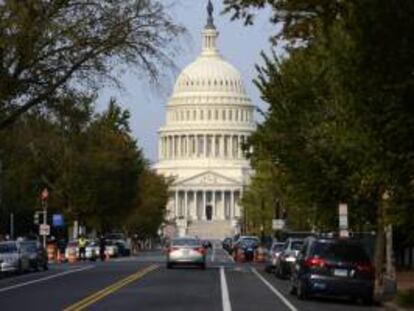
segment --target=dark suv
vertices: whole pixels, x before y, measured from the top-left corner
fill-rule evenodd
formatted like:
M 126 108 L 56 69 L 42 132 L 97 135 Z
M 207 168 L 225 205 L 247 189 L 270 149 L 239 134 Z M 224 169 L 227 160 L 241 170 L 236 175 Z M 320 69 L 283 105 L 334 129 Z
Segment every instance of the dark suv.
M 334 296 L 345 296 L 354 299 L 362 299 L 365 304 L 372 304 L 373 298 L 375 271 L 370 259 L 360 243 L 352 240 L 313 238 L 305 239 L 303 247 L 298 256 L 293 271 L 291 281 L 291 293 L 297 295 L 300 300 L 316 294 Z

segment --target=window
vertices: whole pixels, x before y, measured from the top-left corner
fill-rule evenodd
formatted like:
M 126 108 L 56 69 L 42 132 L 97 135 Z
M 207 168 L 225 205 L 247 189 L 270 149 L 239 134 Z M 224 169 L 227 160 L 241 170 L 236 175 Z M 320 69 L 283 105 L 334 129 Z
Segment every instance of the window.
M 232 120 L 232 110 L 230 110 L 228 111 L 229 119 L 231 122 Z
M 226 110 L 222 110 L 222 120 L 226 120 Z
M 196 110 L 193 110 L 193 121 L 197 120 L 196 119 Z
M 206 119 L 211 120 L 211 110 L 208 110 L 208 118 Z
M 219 112 L 216 108 L 215 113 L 215 120 L 218 120 L 219 118 Z
M 200 110 L 200 120 L 203 120 L 204 118 L 204 111 L 202 110 Z

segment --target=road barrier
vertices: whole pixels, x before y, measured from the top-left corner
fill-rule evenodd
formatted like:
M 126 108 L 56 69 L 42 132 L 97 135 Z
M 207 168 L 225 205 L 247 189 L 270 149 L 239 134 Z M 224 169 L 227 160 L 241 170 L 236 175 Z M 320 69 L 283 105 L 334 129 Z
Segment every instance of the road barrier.
M 255 262 L 265 262 L 266 260 L 266 249 L 264 247 L 260 246 L 261 247 L 258 247 L 255 253 Z
M 55 244 L 52 243 L 47 245 L 47 250 L 48 262 L 54 262 L 56 259 L 57 252 L 57 248 Z
M 69 248 L 68 253 L 68 261 L 69 263 L 73 263 L 77 261 L 77 257 L 76 250 L 75 248 Z

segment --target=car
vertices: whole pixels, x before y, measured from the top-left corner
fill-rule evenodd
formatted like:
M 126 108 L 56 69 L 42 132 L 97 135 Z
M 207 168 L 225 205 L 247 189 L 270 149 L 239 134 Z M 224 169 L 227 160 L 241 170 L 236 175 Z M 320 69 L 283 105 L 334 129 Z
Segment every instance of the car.
M 375 271 L 374 267 L 367 253 L 361 244 L 357 241 L 347 239 L 307 238 L 302 249 L 298 256 L 291 280 L 291 293 L 296 294 L 299 299 L 305 299 L 313 295 L 345 296 L 354 299 L 362 299 L 363 302 L 369 305 L 373 302 Z
M 0 272 L 3 274 L 12 272 L 17 273 L 21 273 L 30 269 L 30 260 L 28 254 L 25 252 L 23 252 L 18 242 L 14 241 L 9 241 L 5 242 L 0 242 Z
M 78 241 L 76 240 L 72 240 L 67 243 L 65 250 L 65 259 L 67 260 L 71 260 L 68 258 L 73 256 L 75 259 L 75 260 L 79 258 L 79 248 Z
M 278 259 L 283 249 L 284 245 L 284 243 L 280 242 L 273 242 L 269 250 L 266 264 L 265 269 L 266 272 L 270 273 L 274 272 Z
M 88 242 L 86 247 L 85 249 L 85 253 L 86 259 L 88 259 L 94 261 L 98 258 L 100 254 L 100 250 L 99 241 L 95 240 L 92 240 Z
M 119 250 L 117 245 L 115 241 L 111 240 L 106 240 L 105 247 L 105 251 L 109 257 L 117 257 L 119 253 Z
M 260 244 L 260 239 L 256 236 L 240 236 L 233 246 L 232 254 L 235 261 L 252 261 L 254 258 L 255 253 L 257 248 Z
M 288 238 L 285 242 L 284 246 L 282 251 L 277 258 L 275 264 L 275 275 L 280 278 L 285 278 L 290 277 L 293 267 L 296 261 L 296 257 L 301 249 L 303 245 L 303 239 L 293 238 Z
M 121 256 L 129 256 L 131 255 L 131 251 L 129 246 L 127 242 L 124 240 L 117 240 L 113 241 L 116 246 L 117 246 L 118 250 L 118 254 Z
M 38 271 L 40 267 L 44 270 L 48 270 L 48 256 L 46 251 L 40 242 L 36 240 L 27 240 L 25 241 L 19 242 L 19 246 L 20 246 L 22 252 L 26 254 L 29 258 L 29 262 L 30 268 L 31 268 L 36 271 Z
M 211 241 L 207 240 L 203 240 L 201 241 L 203 246 L 206 250 L 210 248 L 210 249 L 212 248 L 212 244 Z
M 206 252 L 200 239 L 192 237 L 181 237 L 179 238 L 173 238 L 171 241 L 167 251 L 167 256 L 166 265 L 168 269 L 170 269 L 177 265 L 194 265 L 198 266 L 202 269 L 206 269 Z

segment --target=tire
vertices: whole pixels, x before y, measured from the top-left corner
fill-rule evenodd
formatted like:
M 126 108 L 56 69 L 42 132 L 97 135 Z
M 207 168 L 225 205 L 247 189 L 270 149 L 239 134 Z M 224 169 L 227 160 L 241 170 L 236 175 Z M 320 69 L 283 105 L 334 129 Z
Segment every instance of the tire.
M 303 281 L 299 280 L 298 281 L 297 291 L 297 295 L 298 299 L 302 300 L 306 300 L 307 298 L 307 294 L 306 287 Z
M 295 287 L 292 280 L 289 291 L 289 294 L 294 295 L 296 295 L 297 294 L 297 290 L 296 285 Z
M 167 269 L 172 269 L 173 268 L 173 264 L 169 262 L 166 264 Z
M 22 267 L 22 263 L 21 260 L 19 260 L 17 269 L 16 273 L 19 275 L 23 273 Z
M 200 263 L 200 268 L 201 270 L 205 270 L 206 268 L 206 263 L 202 263 L 201 265 Z
M 45 271 L 49 270 L 48 264 L 46 261 L 43 266 L 43 270 Z

